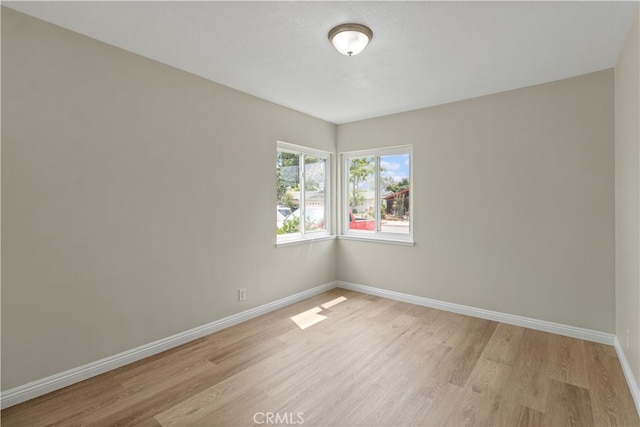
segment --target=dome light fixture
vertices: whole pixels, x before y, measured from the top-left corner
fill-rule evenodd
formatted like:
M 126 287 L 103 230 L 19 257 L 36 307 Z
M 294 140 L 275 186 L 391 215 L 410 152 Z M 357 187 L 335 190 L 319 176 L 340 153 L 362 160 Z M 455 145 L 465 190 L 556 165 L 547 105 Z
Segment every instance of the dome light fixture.
M 328 38 L 337 50 L 344 55 L 351 56 L 357 55 L 359 53 L 365 48 L 373 36 L 373 32 L 367 27 L 360 24 L 349 23 L 339 25 L 331 29 L 328 34 Z

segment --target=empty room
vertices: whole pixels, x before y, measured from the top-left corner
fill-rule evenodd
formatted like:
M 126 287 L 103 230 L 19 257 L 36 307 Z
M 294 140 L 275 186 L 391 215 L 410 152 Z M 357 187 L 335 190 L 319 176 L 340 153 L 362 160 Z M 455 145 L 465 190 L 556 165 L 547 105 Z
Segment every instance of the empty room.
M 7 426 L 81 425 L 204 426 L 289 425 L 321 426 L 640 426 L 640 3 L 636 1 L 506 2 L 410 1 L 136 1 L 3 1 L 1 9 L 1 423 Z

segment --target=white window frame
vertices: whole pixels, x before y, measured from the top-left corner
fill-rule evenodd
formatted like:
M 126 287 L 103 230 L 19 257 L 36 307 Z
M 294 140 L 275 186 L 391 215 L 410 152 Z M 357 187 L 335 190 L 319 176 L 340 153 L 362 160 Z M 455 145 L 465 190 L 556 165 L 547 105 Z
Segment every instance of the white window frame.
M 332 170 L 331 153 L 281 141 L 277 141 L 276 154 L 281 151 L 297 154 L 301 155 L 299 170 L 300 202 L 300 232 L 288 234 L 276 234 L 276 247 L 313 241 L 332 239 L 336 237 L 331 234 L 332 226 L 332 214 L 331 203 L 332 199 L 331 178 Z M 324 189 L 325 211 L 325 230 L 305 231 L 304 211 L 306 208 L 305 195 L 305 164 L 304 160 L 306 156 L 311 157 L 320 158 L 325 160 L 325 178 Z
M 339 239 L 363 240 L 413 246 L 415 243 L 413 239 L 414 207 L 413 150 L 413 145 L 401 146 L 345 152 L 340 153 L 341 161 L 341 177 L 340 220 L 341 230 Z M 380 231 L 380 208 L 382 201 L 382 197 L 379 186 L 381 170 L 380 165 L 380 158 L 387 155 L 409 154 L 409 192 L 410 196 L 409 211 L 409 233 L 393 233 Z M 350 208 L 349 199 L 349 166 L 351 158 L 360 158 L 363 157 L 375 157 L 375 204 L 378 208 L 374 210 L 376 223 L 374 231 L 353 230 L 349 228 L 349 212 Z

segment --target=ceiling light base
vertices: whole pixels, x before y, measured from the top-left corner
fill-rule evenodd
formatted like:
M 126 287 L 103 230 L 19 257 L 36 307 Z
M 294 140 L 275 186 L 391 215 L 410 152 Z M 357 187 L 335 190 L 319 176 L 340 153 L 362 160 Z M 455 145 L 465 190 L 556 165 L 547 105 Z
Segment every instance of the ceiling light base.
M 329 31 L 328 38 L 337 50 L 344 55 L 348 56 L 352 56 L 356 55 L 362 51 L 373 37 L 373 33 L 370 28 L 360 24 L 349 23 L 336 26 Z

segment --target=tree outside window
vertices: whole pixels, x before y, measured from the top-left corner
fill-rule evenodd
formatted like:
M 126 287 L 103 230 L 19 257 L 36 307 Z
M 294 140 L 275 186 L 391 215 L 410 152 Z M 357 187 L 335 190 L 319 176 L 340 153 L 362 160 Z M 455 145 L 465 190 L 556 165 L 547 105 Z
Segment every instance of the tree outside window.
M 345 205 L 349 210 L 342 215 L 349 220 L 343 228 L 343 234 L 366 235 L 400 235 L 399 239 L 405 239 L 411 236 L 411 147 L 400 147 L 391 149 L 385 149 L 343 154 L 345 182 Z

